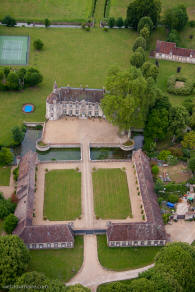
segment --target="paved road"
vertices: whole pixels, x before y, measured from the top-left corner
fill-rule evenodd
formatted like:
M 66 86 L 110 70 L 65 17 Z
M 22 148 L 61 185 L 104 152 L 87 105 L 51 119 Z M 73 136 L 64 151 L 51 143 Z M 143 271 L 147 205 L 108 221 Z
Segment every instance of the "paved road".
M 92 291 L 96 291 L 97 286 L 98 286 L 103 283 L 114 281 L 129 279 L 136 278 L 140 272 L 144 271 L 154 266 L 150 265 L 142 268 L 121 272 L 116 272 L 107 270 L 103 268 L 100 264 L 98 259 L 97 248 L 97 240 L 95 235 L 85 235 L 84 238 L 84 261 L 82 266 L 80 270 L 67 284 L 68 285 L 73 285 L 77 283 L 79 283 L 90 288 L 91 288 Z

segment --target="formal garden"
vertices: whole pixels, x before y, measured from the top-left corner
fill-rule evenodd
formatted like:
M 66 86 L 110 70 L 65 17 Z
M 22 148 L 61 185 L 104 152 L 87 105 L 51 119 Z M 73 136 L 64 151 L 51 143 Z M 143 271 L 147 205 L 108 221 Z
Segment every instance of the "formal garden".
M 132 216 L 131 211 L 131 207 L 129 195 L 129 191 L 128 187 L 126 174 L 125 170 L 119 169 L 94 169 L 92 173 L 93 185 L 94 202 L 95 214 L 97 219 L 101 218 L 102 219 L 125 219 Z
M 51 221 L 59 221 L 74 220 L 81 216 L 81 173 L 77 170 L 52 170 L 48 172 L 46 169 L 45 179 L 45 183 L 44 206 L 44 219 L 47 219 Z

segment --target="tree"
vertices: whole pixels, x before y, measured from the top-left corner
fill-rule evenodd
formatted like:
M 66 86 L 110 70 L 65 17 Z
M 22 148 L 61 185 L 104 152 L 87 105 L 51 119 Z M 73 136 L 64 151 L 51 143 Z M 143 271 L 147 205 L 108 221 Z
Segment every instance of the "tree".
M 18 218 L 13 214 L 10 214 L 5 218 L 4 223 L 4 230 L 7 232 L 5 233 L 11 234 L 16 227 L 18 222 Z
M 0 282 L 1 286 L 9 285 L 15 283 L 17 277 L 21 276 L 21 275 L 27 268 L 30 260 L 29 251 L 26 247 L 23 242 L 18 236 L 14 235 L 6 235 L 8 236 L 4 236 L 0 237 Z
M 64 283 L 63 283 L 58 280 L 52 280 L 48 278 L 43 274 L 35 271 L 31 272 L 24 273 L 21 277 L 20 276 L 17 280 L 15 284 L 15 286 L 26 287 L 21 290 L 24 292 L 34 292 L 39 290 L 40 291 L 46 291 L 50 292 L 57 291 L 67 291 L 65 286 Z M 17 292 L 18 290 L 18 288 L 14 288 L 10 289 L 10 292 Z
M 167 161 L 168 157 L 169 155 L 170 157 L 171 153 L 169 150 L 163 150 L 159 153 L 158 158 L 160 160 Z
M 16 209 L 16 204 L 11 202 L 11 200 L 10 199 L 6 200 L 1 194 L 0 192 L 0 219 L 4 219 L 6 217 L 11 213 L 14 213 L 15 207 Z
M 138 68 L 140 68 L 143 64 L 145 61 L 145 53 L 142 47 L 140 47 L 131 55 L 130 60 L 131 65 L 136 66 Z
M 9 148 L 2 147 L 2 149 L 0 151 L 0 165 L 8 165 L 13 161 L 13 157 L 14 157 L 12 152 L 11 152 Z
M 106 82 L 106 87 L 108 92 L 102 100 L 101 105 L 105 115 L 108 120 L 122 129 L 129 129 L 129 127 L 137 126 L 137 123 L 144 125 L 145 121 L 149 108 L 154 102 L 157 94 L 157 90 L 154 84 L 153 80 L 145 80 L 142 75 L 141 71 L 135 68 L 136 67 L 131 67 L 130 70 L 125 71 L 121 71 L 117 68 L 113 68 L 109 71 Z
M 188 21 L 188 17 L 186 9 L 187 8 L 183 5 L 178 5 L 178 6 L 168 9 L 165 12 L 164 19 L 164 23 L 167 27 L 170 30 L 175 29 L 179 31 L 182 30 L 187 23 Z
M 43 78 L 43 77 L 37 69 L 31 68 L 26 72 L 24 79 L 25 77 L 24 81 L 25 79 L 25 85 L 32 86 L 34 86 L 42 82 Z
M 155 176 L 157 176 L 159 172 L 159 167 L 156 165 L 155 164 L 152 168 L 152 174 Z
M 146 51 L 146 41 L 143 37 L 139 36 L 135 41 L 135 42 L 132 49 L 134 52 L 137 48 L 142 47 L 144 51 L 145 49 Z
M 45 26 L 47 29 L 50 25 L 50 21 L 47 17 L 44 21 Z
M 195 131 L 191 131 L 187 133 L 184 136 L 184 138 L 182 142 L 181 143 L 184 148 L 189 148 L 187 149 L 195 150 Z
M 17 145 L 21 144 L 22 140 L 23 142 L 24 136 L 24 131 L 23 131 L 17 126 L 15 126 L 12 130 L 12 134 L 15 144 Z
M 159 73 L 159 70 L 157 66 L 149 62 L 145 62 L 142 67 L 142 72 L 144 77 L 146 78 L 151 77 L 156 81 Z
M 67 287 L 66 292 L 90 292 L 90 289 L 81 285 L 82 284 L 75 284 L 77 285 L 69 286 Z
M 157 179 L 155 183 L 154 188 L 155 192 L 159 195 L 163 193 L 164 191 L 164 184 L 161 179 Z
M 191 169 L 194 174 L 195 170 L 195 157 L 191 157 L 193 158 L 190 158 L 188 165 L 190 169 Z
M 178 195 L 177 195 L 173 193 L 174 194 L 169 194 L 168 197 L 168 201 L 172 203 L 177 203 L 178 201 Z
M 111 29 L 112 28 L 115 26 L 115 18 L 114 17 L 110 17 L 108 21 L 108 25 Z
M 7 79 L 7 84 L 10 89 L 15 90 L 19 89 L 19 78 L 16 72 L 11 71 L 8 75 L 6 81 Z
M 172 29 L 169 34 L 167 40 L 167 42 L 172 42 L 176 43 L 177 47 L 179 44 L 180 40 L 179 39 L 179 35 L 177 31 L 173 29 Z
M 150 17 L 154 25 L 156 26 L 160 17 L 161 8 L 161 4 L 159 0 L 135 0 L 129 4 L 127 11 L 127 17 L 129 24 L 129 26 L 131 26 L 136 29 L 141 18 L 145 16 Z
M 178 283 L 182 286 L 183 290 L 184 291 L 188 292 L 193 291 L 193 290 L 195 286 L 195 277 L 194 279 L 195 271 L 195 249 L 187 243 L 178 242 L 176 243 L 171 243 L 161 249 L 159 253 L 156 255 L 155 260 L 155 265 L 156 271 L 158 268 L 163 270 L 161 271 L 168 272 L 175 279 L 176 279 Z
M 120 28 L 124 25 L 124 23 L 122 17 L 118 17 L 120 18 L 117 18 L 116 22 L 116 26 Z
M 179 106 L 172 107 L 170 110 L 169 121 L 170 125 L 169 128 L 173 135 L 173 139 L 174 141 L 176 135 L 176 137 L 181 134 L 181 131 L 185 129 L 188 124 L 190 120 L 189 119 L 189 115 L 186 109 L 181 105 L 177 105 Z
M 182 104 L 186 109 L 190 115 L 192 115 L 194 106 L 193 99 L 191 98 L 187 98 L 187 100 L 186 98 Z
M 150 32 L 147 26 L 143 26 L 145 27 L 141 29 L 140 32 L 141 37 L 143 37 L 146 41 L 147 47 L 148 45 L 148 44 L 150 36 Z
M 2 23 L 2 24 L 6 24 L 8 27 L 12 27 L 16 25 L 16 20 L 10 16 L 7 16 L 3 18 Z
M 42 50 L 44 45 L 42 41 L 39 39 L 38 39 L 34 41 L 33 44 L 34 48 L 37 50 Z
M 129 289 L 130 287 L 129 291 L 134 292 L 155 292 L 154 283 L 151 281 L 145 278 L 140 278 L 138 279 L 132 280 L 132 281 L 129 286 L 130 286 Z
M 139 21 L 137 29 L 137 30 L 140 34 L 140 31 L 145 27 L 147 27 L 147 29 L 148 27 L 150 34 L 153 29 L 153 25 L 154 26 L 152 21 L 150 17 L 146 16 L 144 17 L 142 17 Z

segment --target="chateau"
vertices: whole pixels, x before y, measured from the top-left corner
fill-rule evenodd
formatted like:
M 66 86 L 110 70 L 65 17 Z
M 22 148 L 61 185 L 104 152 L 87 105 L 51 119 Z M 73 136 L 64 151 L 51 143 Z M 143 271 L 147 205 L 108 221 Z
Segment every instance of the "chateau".
M 66 116 L 74 116 L 83 118 L 92 117 L 104 117 L 103 112 L 100 106 L 100 102 L 104 95 L 105 91 L 104 89 L 100 89 L 78 88 L 64 87 L 58 88 L 55 81 L 52 93 L 47 97 L 46 106 L 46 118 L 49 120 L 56 120 Z
M 163 59 L 178 62 L 188 63 L 195 64 L 195 50 L 191 49 L 183 48 L 178 48 L 176 47 L 176 43 L 157 40 L 156 45 L 156 50 L 151 52 L 150 56 L 155 58 L 158 59 Z

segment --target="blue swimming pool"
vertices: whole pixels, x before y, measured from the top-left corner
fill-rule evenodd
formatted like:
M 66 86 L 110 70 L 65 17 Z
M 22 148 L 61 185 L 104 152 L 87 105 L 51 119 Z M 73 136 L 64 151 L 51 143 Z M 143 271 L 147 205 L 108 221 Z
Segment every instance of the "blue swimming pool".
M 23 110 L 26 114 L 27 113 L 33 112 L 34 108 L 34 106 L 30 104 L 27 104 L 23 106 Z

